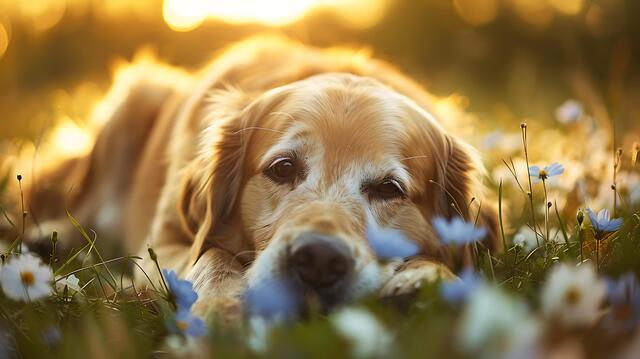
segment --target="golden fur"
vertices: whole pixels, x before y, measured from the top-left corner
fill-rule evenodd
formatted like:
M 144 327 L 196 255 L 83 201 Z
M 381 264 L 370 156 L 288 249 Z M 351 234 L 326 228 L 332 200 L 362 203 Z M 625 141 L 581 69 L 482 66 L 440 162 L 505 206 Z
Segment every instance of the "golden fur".
M 263 36 L 245 41 L 224 50 L 209 66 L 199 72 L 189 73 L 156 63 L 133 64 L 128 70 L 127 80 L 117 81 L 109 95 L 109 121 L 101 132 L 91 156 L 69 162 L 49 174 L 31 191 L 30 204 L 42 223 L 40 231 L 58 230 L 66 248 L 71 248 L 75 235 L 62 214 L 65 206 L 87 227 L 94 228 L 103 237 L 121 241 L 126 251 L 141 253 L 147 273 L 156 273 L 147 253 L 147 245 L 153 246 L 162 267 L 176 269 L 181 277 L 192 279 L 200 296 L 195 309 L 203 314 L 212 310 L 237 313 L 241 310 L 240 295 L 244 288 L 284 274 L 282 255 L 298 233 L 313 231 L 337 236 L 346 242 L 355 262 L 356 276 L 336 296 L 343 302 L 377 290 L 382 295 L 413 290 L 420 281 L 453 278 L 451 258 L 435 234 L 430 222 L 433 216 L 476 218 L 469 206 L 472 197 L 483 195 L 478 179 L 484 170 L 473 150 L 460 139 L 444 130 L 430 109 L 433 98 L 416 83 L 387 64 L 370 58 L 367 54 L 346 49 L 315 49 L 278 37 Z M 364 236 L 367 217 L 385 226 L 400 229 L 422 249 L 422 254 L 402 264 L 378 264 Z M 304 164 L 304 178 L 292 186 L 276 184 L 263 174 L 271 161 L 283 153 L 296 155 Z M 392 174 L 406 186 L 406 198 L 385 201 L 371 200 L 363 190 L 363 183 L 374 182 Z M 479 220 L 490 232 L 485 242 L 489 248 L 496 249 L 495 215 L 486 207 Z M 48 203 L 66 203 L 53 210 Z

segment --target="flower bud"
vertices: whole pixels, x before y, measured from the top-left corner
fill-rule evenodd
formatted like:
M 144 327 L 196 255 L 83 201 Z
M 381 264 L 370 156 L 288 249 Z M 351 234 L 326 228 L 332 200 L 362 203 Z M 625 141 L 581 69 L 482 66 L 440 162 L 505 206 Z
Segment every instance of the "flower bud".
M 584 220 L 584 212 L 582 210 L 578 210 L 576 218 L 579 225 L 583 225 L 582 224 Z
M 154 261 L 158 260 L 157 259 L 157 256 L 155 252 L 152 247 L 148 247 L 148 251 L 151 259 Z

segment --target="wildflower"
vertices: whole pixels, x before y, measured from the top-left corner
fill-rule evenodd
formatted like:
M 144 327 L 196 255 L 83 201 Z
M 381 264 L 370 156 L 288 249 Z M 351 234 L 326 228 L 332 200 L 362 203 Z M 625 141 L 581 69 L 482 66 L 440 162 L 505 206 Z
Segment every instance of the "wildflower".
M 196 337 L 200 337 L 206 335 L 206 325 L 202 319 L 194 315 L 190 310 L 186 309 L 180 309 L 176 312 L 175 319 L 175 323 L 178 330 L 183 334 L 187 336 Z
M 51 280 L 52 282 L 52 274 L 51 269 L 47 266 L 43 265 L 39 257 L 31 254 L 22 254 L 24 255 L 14 256 L 5 264 L 0 273 L 0 281 L 5 294 L 10 298 L 16 300 L 30 301 L 37 300 L 47 297 L 52 293 Z
M 475 357 L 494 358 L 535 358 L 537 343 L 540 332 L 540 326 L 537 320 L 531 316 L 528 309 L 524 303 L 513 299 L 497 288 L 486 285 L 482 285 L 477 289 L 465 308 L 461 324 L 459 335 L 464 348 L 469 353 L 474 353 Z M 478 355 L 478 350 L 483 350 L 482 355 Z
M 273 324 L 273 322 L 263 317 L 255 316 L 249 319 L 249 335 L 247 341 L 248 346 L 254 353 L 263 354 L 267 351 L 268 345 L 268 340 L 269 334 Z
M 393 337 L 385 327 L 370 313 L 364 309 L 354 308 L 346 308 L 337 312 L 331 317 L 331 321 L 338 332 L 352 344 L 352 355 L 359 358 L 375 356 L 383 356 L 390 352 Z
M 406 237 L 400 230 L 379 227 L 374 219 L 370 216 L 367 222 L 366 235 L 369 243 L 375 254 L 382 260 L 402 259 L 416 255 L 420 250 L 418 245 L 406 238 Z
M 183 309 L 189 310 L 196 301 L 198 297 L 197 293 L 193 289 L 193 285 L 191 281 L 178 279 L 176 272 L 172 270 L 163 269 L 162 271 L 170 291 L 170 294 L 175 301 L 178 310 Z
M 620 218 L 611 219 L 610 217 L 609 210 L 605 209 L 600 210 L 597 214 L 590 209 L 588 207 L 587 210 L 591 224 L 595 231 L 599 233 L 607 233 L 616 231 L 623 225 L 623 220 Z
M 567 124 L 576 122 L 581 119 L 584 111 L 582 104 L 574 100 L 571 99 L 564 102 L 561 106 L 556 109 L 555 114 L 557 119 L 560 123 Z
M 611 308 L 605 317 L 603 321 L 604 326 L 614 334 L 631 331 L 640 324 L 640 284 L 633 273 L 629 273 L 619 278 L 617 281 L 610 279 L 606 279 L 607 285 L 607 297 Z
M 559 175 L 564 172 L 564 168 L 559 162 L 555 162 L 547 166 L 542 169 L 538 166 L 529 166 L 529 174 L 531 177 L 533 183 L 538 183 L 540 180 L 545 181 L 551 177 Z
M 285 281 L 273 279 L 265 281 L 253 286 L 249 286 L 245 293 L 244 298 L 248 311 L 250 315 L 263 317 L 278 320 L 286 319 L 297 314 L 299 307 L 299 301 L 292 287 Z
M 519 231 L 517 232 L 513 238 L 514 245 L 523 249 L 528 253 L 534 249 L 538 247 L 537 234 L 530 227 L 525 225 L 521 227 Z
M 545 315 L 550 318 L 557 318 L 562 323 L 568 326 L 574 326 L 590 325 L 597 319 L 600 305 L 607 289 L 605 283 L 598 279 L 593 266 L 588 263 L 584 263 L 577 267 L 566 264 L 557 264 L 550 272 L 542 292 L 542 308 Z
M 462 302 L 471 296 L 479 287 L 482 283 L 482 277 L 471 268 L 467 267 L 460 275 L 459 279 L 452 281 L 446 281 L 441 283 L 440 292 L 442 296 L 447 302 L 455 304 Z
M 67 287 L 70 294 L 74 294 L 83 291 L 79 283 L 79 279 L 74 275 L 72 274 L 68 276 L 61 276 L 56 279 L 55 285 L 58 292 L 64 292 L 64 288 Z
M 485 228 L 476 228 L 473 223 L 468 223 L 458 216 L 454 218 L 449 222 L 442 217 L 437 216 L 433 218 L 433 226 L 442 241 L 447 244 L 458 245 L 462 245 L 478 241 L 485 237 L 487 232 Z

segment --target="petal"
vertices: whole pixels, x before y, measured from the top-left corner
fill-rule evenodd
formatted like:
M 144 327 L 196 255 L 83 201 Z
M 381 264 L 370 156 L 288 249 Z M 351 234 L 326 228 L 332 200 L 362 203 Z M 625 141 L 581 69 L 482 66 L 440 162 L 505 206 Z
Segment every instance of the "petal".
M 529 175 L 532 177 L 537 177 L 539 176 L 540 168 L 539 166 L 530 166 L 529 169 Z
M 554 176 L 562 174 L 564 172 L 564 168 L 563 167 L 560 163 L 556 162 L 550 165 L 546 167 L 545 166 L 545 171 L 547 171 L 548 176 Z
M 448 235 L 449 227 L 449 223 L 443 217 L 439 216 L 435 216 L 432 220 L 432 223 L 434 228 L 442 241 L 446 243 L 450 240 Z

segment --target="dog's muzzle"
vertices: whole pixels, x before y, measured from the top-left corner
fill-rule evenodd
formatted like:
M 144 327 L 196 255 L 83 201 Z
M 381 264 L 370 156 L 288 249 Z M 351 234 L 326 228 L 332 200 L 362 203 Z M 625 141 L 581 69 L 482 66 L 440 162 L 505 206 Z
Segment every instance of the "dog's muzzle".
M 288 267 L 292 274 L 299 279 L 301 283 L 311 289 L 318 290 L 334 287 L 338 285 L 352 274 L 354 267 L 354 263 L 349 249 L 342 239 L 335 237 L 315 232 L 306 232 L 299 235 L 293 242 L 288 253 Z

